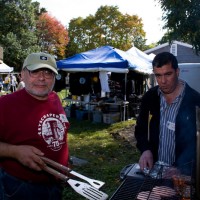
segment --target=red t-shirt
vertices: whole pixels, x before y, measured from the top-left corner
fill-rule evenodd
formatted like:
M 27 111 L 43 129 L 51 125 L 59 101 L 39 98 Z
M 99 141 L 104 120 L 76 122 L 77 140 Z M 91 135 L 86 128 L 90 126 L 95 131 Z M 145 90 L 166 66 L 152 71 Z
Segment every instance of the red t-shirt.
M 25 89 L 23 89 L 18 91 L 11 94 L 0 97 L 0 141 L 3 142 L 16 145 L 31 145 L 39 149 L 49 158 L 66 166 L 68 162 L 68 156 L 67 133 L 69 127 L 69 123 L 67 119 L 59 98 L 55 92 L 50 92 L 48 99 L 43 101 L 35 99 L 31 95 L 27 93 Z M 47 182 L 54 181 L 52 176 L 43 171 L 39 172 L 32 170 L 22 165 L 17 161 L 13 159 L 5 158 L 0 158 L 0 166 L 7 172 L 12 175 L 21 179 L 30 181 L 35 182 Z

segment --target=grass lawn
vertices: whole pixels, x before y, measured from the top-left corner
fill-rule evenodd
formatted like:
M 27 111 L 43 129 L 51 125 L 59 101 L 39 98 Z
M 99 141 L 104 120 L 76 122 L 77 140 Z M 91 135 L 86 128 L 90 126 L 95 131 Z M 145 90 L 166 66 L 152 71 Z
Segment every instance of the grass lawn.
M 70 155 L 79 158 L 86 160 L 88 163 L 82 166 L 72 166 L 73 170 L 90 178 L 99 180 L 105 182 L 105 184 L 100 190 L 104 192 L 109 195 L 109 199 L 116 190 L 121 183 L 119 176 L 120 172 L 122 168 L 129 164 L 133 163 L 138 162 L 139 154 L 135 147 L 131 146 L 130 144 L 119 138 L 113 137 L 113 132 L 114 134 L 127 127 L 135 125 L 135 120 L 131 120 L 117 123 L 110 125 L 102 123 L 94 123 L 88 120 L 80 121 L 68 118 L 71 124 L 68 135 L 68 140 L 70 152 Z M 65 190 L 63 196 L 63 200 L 81 200 L 86 199 L 75 192 L 71 187 L 66 184 Z M 72 178 L 76 180 L 84 181 L 77 178 Z

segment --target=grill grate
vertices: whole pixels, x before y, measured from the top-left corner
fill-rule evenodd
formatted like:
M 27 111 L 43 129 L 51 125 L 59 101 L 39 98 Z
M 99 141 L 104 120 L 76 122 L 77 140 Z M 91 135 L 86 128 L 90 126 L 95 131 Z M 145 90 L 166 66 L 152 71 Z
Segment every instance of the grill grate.
M 113 197 L 110 198 L 113 200 L 132 200 L 136 197 L 138 192 L 140 189 L 141 185 L 143 182 L 143 180 L 141 179 L 136 179 L 132 177 L 127 177 L 123 182 L 116 192 L 115 193 Z
M 157 186 L 164 186 L 172 188 L 173 186 L 172 182 L 171 181 L 166 179 L 162 179 L 158 180 L 159 179 L 153 179 L 149 177 L 144 180 L 135 178 L 133 177 L 127 177 L 125 180 L 117 190 L 114 195 L 109 199 L 112 200 L 136 200 L 139 193 L 145 191 L 151 191 L 152 193 L 153 188 Z M 179 198 L 178 196 L 174 195 L 175 196 L 165 197 L 167 196 L 160 198 L 163 200 L 178 200 Z M 151 199 L 147 195 L 146 200 Z M 156 200 L 156 198 L 153 199 Z
M 149 176 L 143 176 L 143 178 L 139 178 L 136 176 L 127 176 L 125 180 L 122 183 L 117 190 L 110 199 L 111 200 L 136 200 L 140 199 L 149 200 L 179 200 L 181 199 L 179 195 L 175 192 L 172 178 L 167 177 L 163 178 L 161 174 L 161 178 L 157 178 Z M 190 183 L 189 190 L 191 195 L 190 199 L 196 199 L 194 198 L 193 197 L 193 189 L 191 181 Z M 154 194 L 156 196 L 150 196 Z M 140 198 L 138 198 L 138 195 L 140 195 Z M 162 167 L 161 170 L 163 169 Z

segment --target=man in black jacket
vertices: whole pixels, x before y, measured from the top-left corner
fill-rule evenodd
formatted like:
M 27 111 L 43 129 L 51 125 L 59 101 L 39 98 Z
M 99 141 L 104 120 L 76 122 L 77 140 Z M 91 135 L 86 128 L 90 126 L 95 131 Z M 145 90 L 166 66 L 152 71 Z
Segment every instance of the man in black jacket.
M 200 106 L 200 94 L 189 86 L 186 82 L 178 78 L 179 76 L 179 71 L 177 59 L 174 55 L 168 52 L 164 52 L 156 55 L 152 63 L 153 67 L 153 71 L 157 80 L 158 86 L 152 88 L 144 94 L 142 101 L 140 115 L 139 115 L 135 129 L 135 135 L 137 142 L 137 148 L 141 151 L 141 156 L 139 160 L 139 164 L 141 169 L 147 168 L 151 169 L 155 162 L 160 161 L 168 165 L 176 166 L 178 167 L 191 162 L 195 161 L 196 155 L 196 106 Z

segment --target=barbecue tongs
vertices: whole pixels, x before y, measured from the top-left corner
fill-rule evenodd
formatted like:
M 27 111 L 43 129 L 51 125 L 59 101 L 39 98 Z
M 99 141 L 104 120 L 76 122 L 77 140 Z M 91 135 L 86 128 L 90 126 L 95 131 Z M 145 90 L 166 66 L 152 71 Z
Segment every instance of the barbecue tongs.
M 104 182 L 88 178 L 76 172 L 65 166 L 50 159 L 45 157 L 41 157 L 42 160 L 47 164 L 44 168 L 45 171 L 53 175 L 63 181 L 66 182 L 78 193 L 90 200 L 106 200 L 108 197 L 109 196 L 98 189 L 104 185 Z M 90 185 L 86 183 L 74 180 L 70 178 L 66 175 L 58 171 L 56 170 L 58 170 L 71 174 L 88 182 Z

